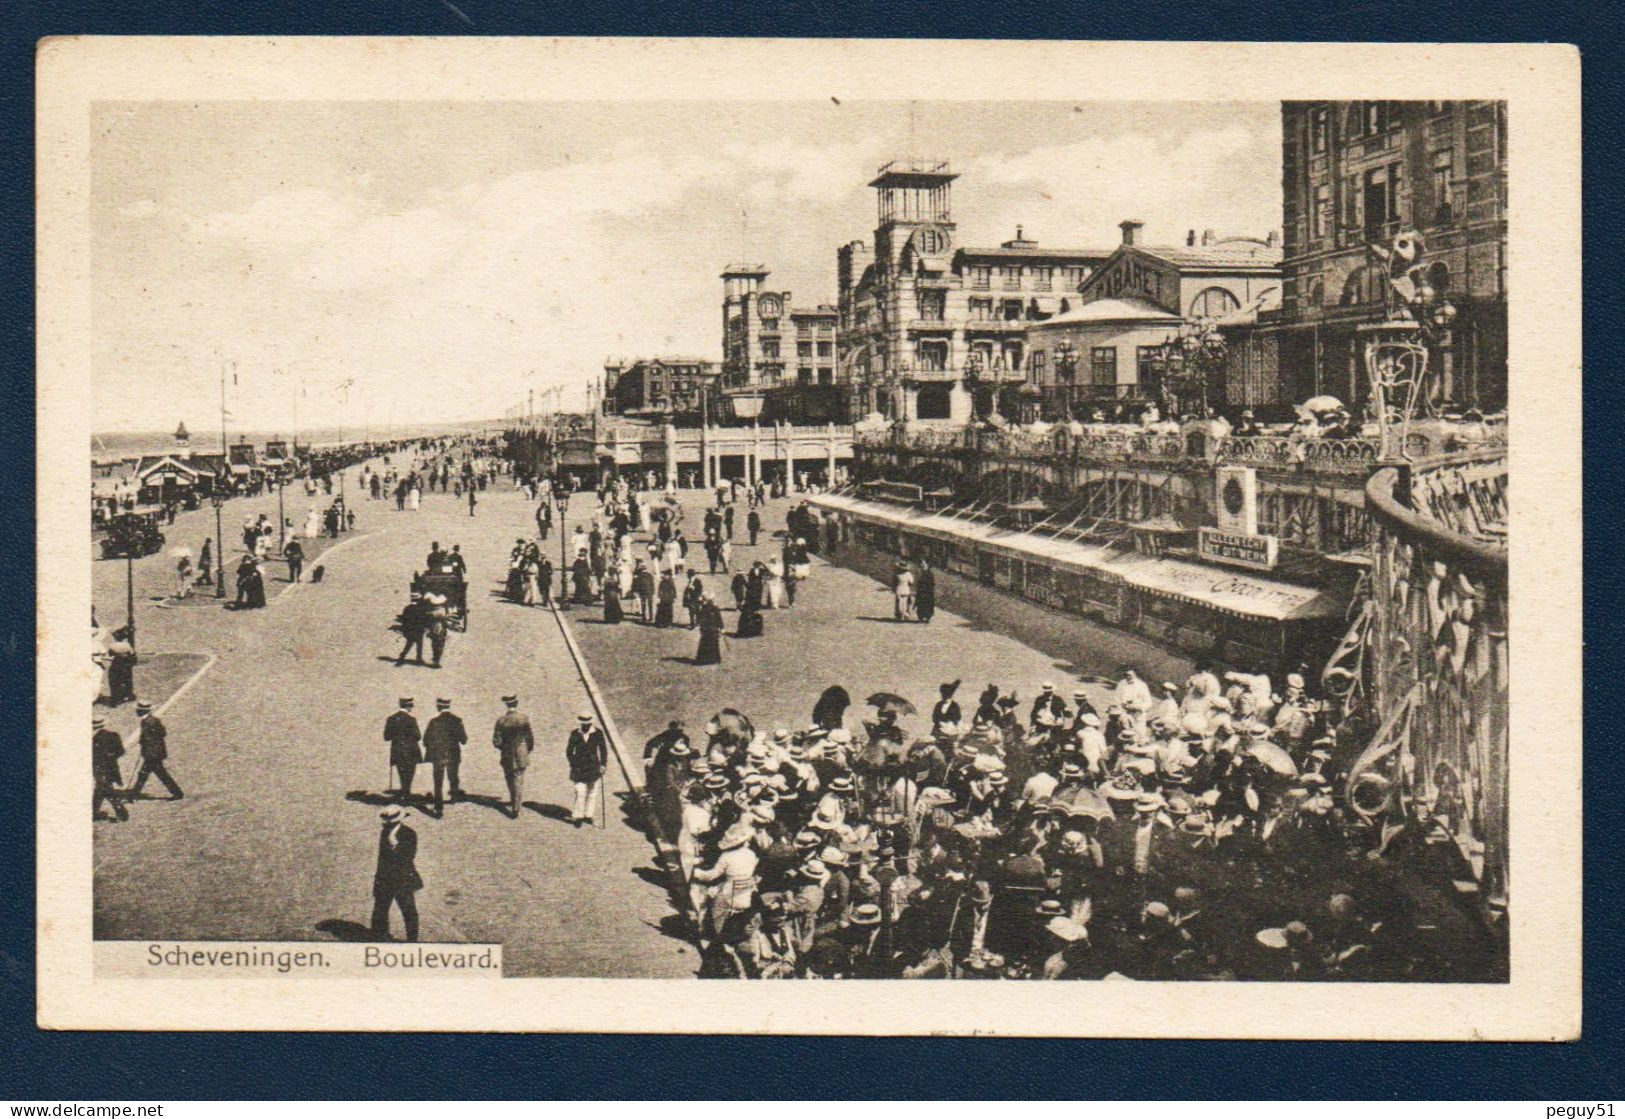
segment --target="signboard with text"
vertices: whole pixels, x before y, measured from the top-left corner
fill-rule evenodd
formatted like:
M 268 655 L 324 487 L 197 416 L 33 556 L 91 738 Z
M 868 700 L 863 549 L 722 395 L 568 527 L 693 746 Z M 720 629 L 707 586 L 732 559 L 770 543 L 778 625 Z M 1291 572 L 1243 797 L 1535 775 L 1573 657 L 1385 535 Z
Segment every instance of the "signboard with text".
M 1277 561 L 1279 539 L 1274 536 L 1231 532 L 1204 526 L 1198 531 L 1198 552 L 1202 557 L 1219 562 L 1266 570 L 1274 569 Z

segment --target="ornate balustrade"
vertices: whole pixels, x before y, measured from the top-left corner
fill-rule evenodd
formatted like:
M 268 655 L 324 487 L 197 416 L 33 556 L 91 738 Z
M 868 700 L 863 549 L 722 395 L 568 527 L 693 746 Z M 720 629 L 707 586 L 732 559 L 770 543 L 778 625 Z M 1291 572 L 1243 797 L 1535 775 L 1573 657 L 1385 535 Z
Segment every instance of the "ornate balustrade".
M 1369 686 L 1379 729 L 1350 773 L 1347 794 L 1352 808 L 1369 818 L 1449 835 L 1464 855 L 1491 912 L 1503 910 L 1508 890 L 1507 831 L 1508 698 L 1507 551 L 1465 531 L 1506 501 L 1504 459 L 1480 456 L 1473 460 L 1432 462 L 1406 475 L 1399 467 L 1383 467 L 1372 474 L 1365 491 L 1376 532 L 1368 603 L 1359 653 L 1366 661 L 1345 677 L 1352 687 Z

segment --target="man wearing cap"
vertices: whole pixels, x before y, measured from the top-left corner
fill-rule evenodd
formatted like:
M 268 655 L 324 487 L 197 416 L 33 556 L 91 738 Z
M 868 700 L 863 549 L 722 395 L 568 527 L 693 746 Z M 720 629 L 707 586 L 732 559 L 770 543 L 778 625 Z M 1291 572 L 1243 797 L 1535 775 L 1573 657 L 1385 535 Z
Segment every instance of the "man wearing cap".
M 608 750 L 607 739 L 602 729 L 594 725 L 593 715 L 584 711 L 577 716 L 577 727 L 571 731 L 565 751 L 574 793 L 574 804 L 569 821 L 578 826 L 595 822 L 594 806 L 607 761 Z
M 149 775 L 155 777 L 168 791 L 172 800 L 183 799 L 183 791 L 166 769 L 167 749 L 167 732 L 163 723 L 153 711 L 153 705 L 145 701 L 138 701 L 136 709 L 139 717 L 139 745 L 141 761 L 130 791 L 132 797 L 139 796 Z
M 417 837 L 415 830 L 403 823 L 410 812 L 397 804 L 380 812 L 381 827 L 373 889 L 374 904 L 370 923 L 374 938 L 390 941 L 389 912 L 392 904 L 399 908 L 404 924 L 406 941 L 418 941 L 419 922 L 414 893 L 424 885 L 416 867 Z
M 464 794 L 460 784 L 461 748 L 468 740 L 465 726 L 460 718 L 451 711 L 451 700 L 439 697 L 436 701 L 437 714 L 424 729 L 423 742 L 425 757 L 432 764 L 436 815 L 444 814 L 444 789 L 448 776 L 452 800 L 461 800 Z
M 530 755 L 534 747 L 534 737 L 528 717 L 518 710 L 518 695 L 506 695 L 502 697 L 506 710 L 496 721 L 493 729 L 492 744 L 498 751 L 510 799 L 510 818 L 517 819 L 521 810 L 524 779 Z
M 390 744 L 390 764 L 398 773 L 400 784 L 399 796 L 402 801 L 409 800 L 416 768 L 423 760 L 421 750 L 421 731 L 413 712 L 414 700 L 408 696 L 399 700 L 398 709 L 385 720 L 382 738 Z
M 104 800 L 109 803 L 115 819 L 121 822 L 128 819 L 128 813 L 122 802 L 121 778 L 118 761 L 126 751 L 121 736 L 106 726 L 104 718 L 97 716 L 92 718 L 93 800 L 93 818 L 99 817 L 101 805 Z

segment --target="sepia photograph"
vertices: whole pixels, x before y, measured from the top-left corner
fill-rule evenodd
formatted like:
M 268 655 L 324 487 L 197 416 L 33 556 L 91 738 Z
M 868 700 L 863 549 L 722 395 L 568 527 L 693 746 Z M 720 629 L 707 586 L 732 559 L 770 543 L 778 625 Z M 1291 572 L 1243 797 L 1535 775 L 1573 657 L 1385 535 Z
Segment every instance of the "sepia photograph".
M 86 854 L 80 905 L 91 985 L 234 991 L 345 979 L 487 992 L 525 980 L 662 980 L 605 998 L 656 1004 L 738 989 L 753 1008 L 803 996 L 747 993 L 767 980 L 865 980 L 863 998 L 931 999 L 904 980 L 1021 982 L 957 1001 L 1049 999 L 1041 980 L 1156 982 L 1194 1017 L 1182 1032 L 1291 1036 L 1292 1023 L 1201 1021 L 1206 992 L 1238 989 L 1248 998 L 1440 998 L 1466 1016 L 1479 992 L 1507 992 L 1532 942 L 1515 936 L 1578 867 L 1523 856 L 1551 821 L 1513 808 L 1514 681 L 1542 668 L 1511 653 L 1511 556 L 1530 527 L 1513 524 L 1508 458 L 1526 366 L 1508 324 L 1528 297 L 1509 188 L 1530 138 L 1510 96 L 1479 80 L 1435 101 L 1375 81 L 1348 97 L 1257 95 L 1244 83 L 1132 96 L 1103 89 L 933 95 L 908 89 L 641 88 L 625 44 L 618 97 L 548 81 L 531 96 L 181 93 L 87 98 L 76 216 L 72 368 L 49 408 L 61 535 L 40 541 L 89 615 L 89 642 L 42 702 L 59 733 L 46 760 L 92 800 L 51 825 Z M 784 42 L 739 69 L 763 73 L 797 48 Z M 83 618 L 50 611 L 40 617 L 77 643 Z M 1554 959 L 1578 975 L 1577 911 L 1570 946 Z M 753 1029 L 822 1029 L 789 1015 Z M 918 1031 L 967 1029 L 961 1010 Z

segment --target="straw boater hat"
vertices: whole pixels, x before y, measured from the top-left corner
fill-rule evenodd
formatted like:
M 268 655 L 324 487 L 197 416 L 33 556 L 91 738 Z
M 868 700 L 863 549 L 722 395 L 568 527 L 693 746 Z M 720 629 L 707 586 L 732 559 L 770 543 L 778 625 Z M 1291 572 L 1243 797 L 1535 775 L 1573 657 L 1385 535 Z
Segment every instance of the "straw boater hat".
M 396 822 L 402 820 L 410 815 L 409 810 L 400 805 L 392 805 L 385 808 L 379 813 L 380 819 L 389 822 Z
M 1085 712 L 1079 719 L 1081 725 L 1099 729 L 1102 726 L 1100 717 L 1095 712 Z
M 822 837 L 816 832 L 809 830 L 801 830 L 794 838 L 794 844 L 798 849 L 809 850 L 817 848 L 822 841 Z
M 826 846 L 820 853 L 818 857 L 821 862 L 827 866 L 836 867 L 846 867 L 850 860 L 846 853 L 837 846 Z
M 92 729 L 103 729 L 106 724 L 105 718 L 101 716 L 93 716 L 91 726 L 92 724 Z
M 1070 943 L 1088 939 L 1088 932 L 1086 926 L 1065 916 L 1054 916 L 1046 924 L 1046 929 L 1053 935 L 1062 940 Z
M 850 732 L 843 727 L 837 727 L 829 732 L 827 739 L 829 743 L 842 746 L 850 745 L 852 740 Z
M 882 917 L 880 907 L 873 903 L 864 903 L 853 907 L 850 918 L 851 924 L 858 926 L 870 926 L 880 924 Z
M 986 780 L 989 785 L 996 787 L 1002 787 L 1008 784 L 1008 777 L 1003 769 L 996 769 L 987 773 Z
M 1036 906 L 1034 912 L 1041 917 L 1057 917 L 1066 915 L 1066 909 L 1059 900 L 1052 898 L 1046 898 Z
M 791 739 L 791 732 L 786 728 L 780 727 L 775 729 L 772 735 L 772 740 L 776 745 L 785 746 L 789 744 Z
M 832 778 L 827 787 L 828 791 L 839 794 L 851 794 L 855 788 L 851 777 L 843 774 Z
M 803 863 L 799 869 L 799 873 L 808 880 L 822 884 L 828 881 L 830 877 L 830 871 L 820 859 L 812 858 Z
M 727 790 L 730 783 L 726 775 L 720 773 L 712 772 L 705 776 L 703 784 L 705 788 L 715 791 Z
M 704 756 L 694 756 L 689 765 L 689 769 L 691 774 L 697 777 L 704 777 L 712 772 L 712 768 L 710 763 Z
M 671 745 L 668 751 L 669 756 L 678 758 L 689 757 L 693 755 L 693 751 L 689 744 L 684 740 L 679 740 Z
M 752 838 L 754 829 L 749 825 L 741 821 L 730 826 L 719 841 L 719 848 L 724 851 L 737 848 L 748 844 Z
M 756 825 L 765 825 L 773 823 L 776 818 L 776 813 L 773 807 L 765 804 L 757 804 L 750 809 L 750 818 Z
M 510 708 L 517 707 L 519 701 L 517 694 L 509 694 L 501 697 L 503 703 Z
M 1165 803 L 1161 795 L 1153 792 L 1141 793 L 1135 800 L 1134 806 L 1136 813 L 1147 814 L 1155 812 L 1165 807 Z

